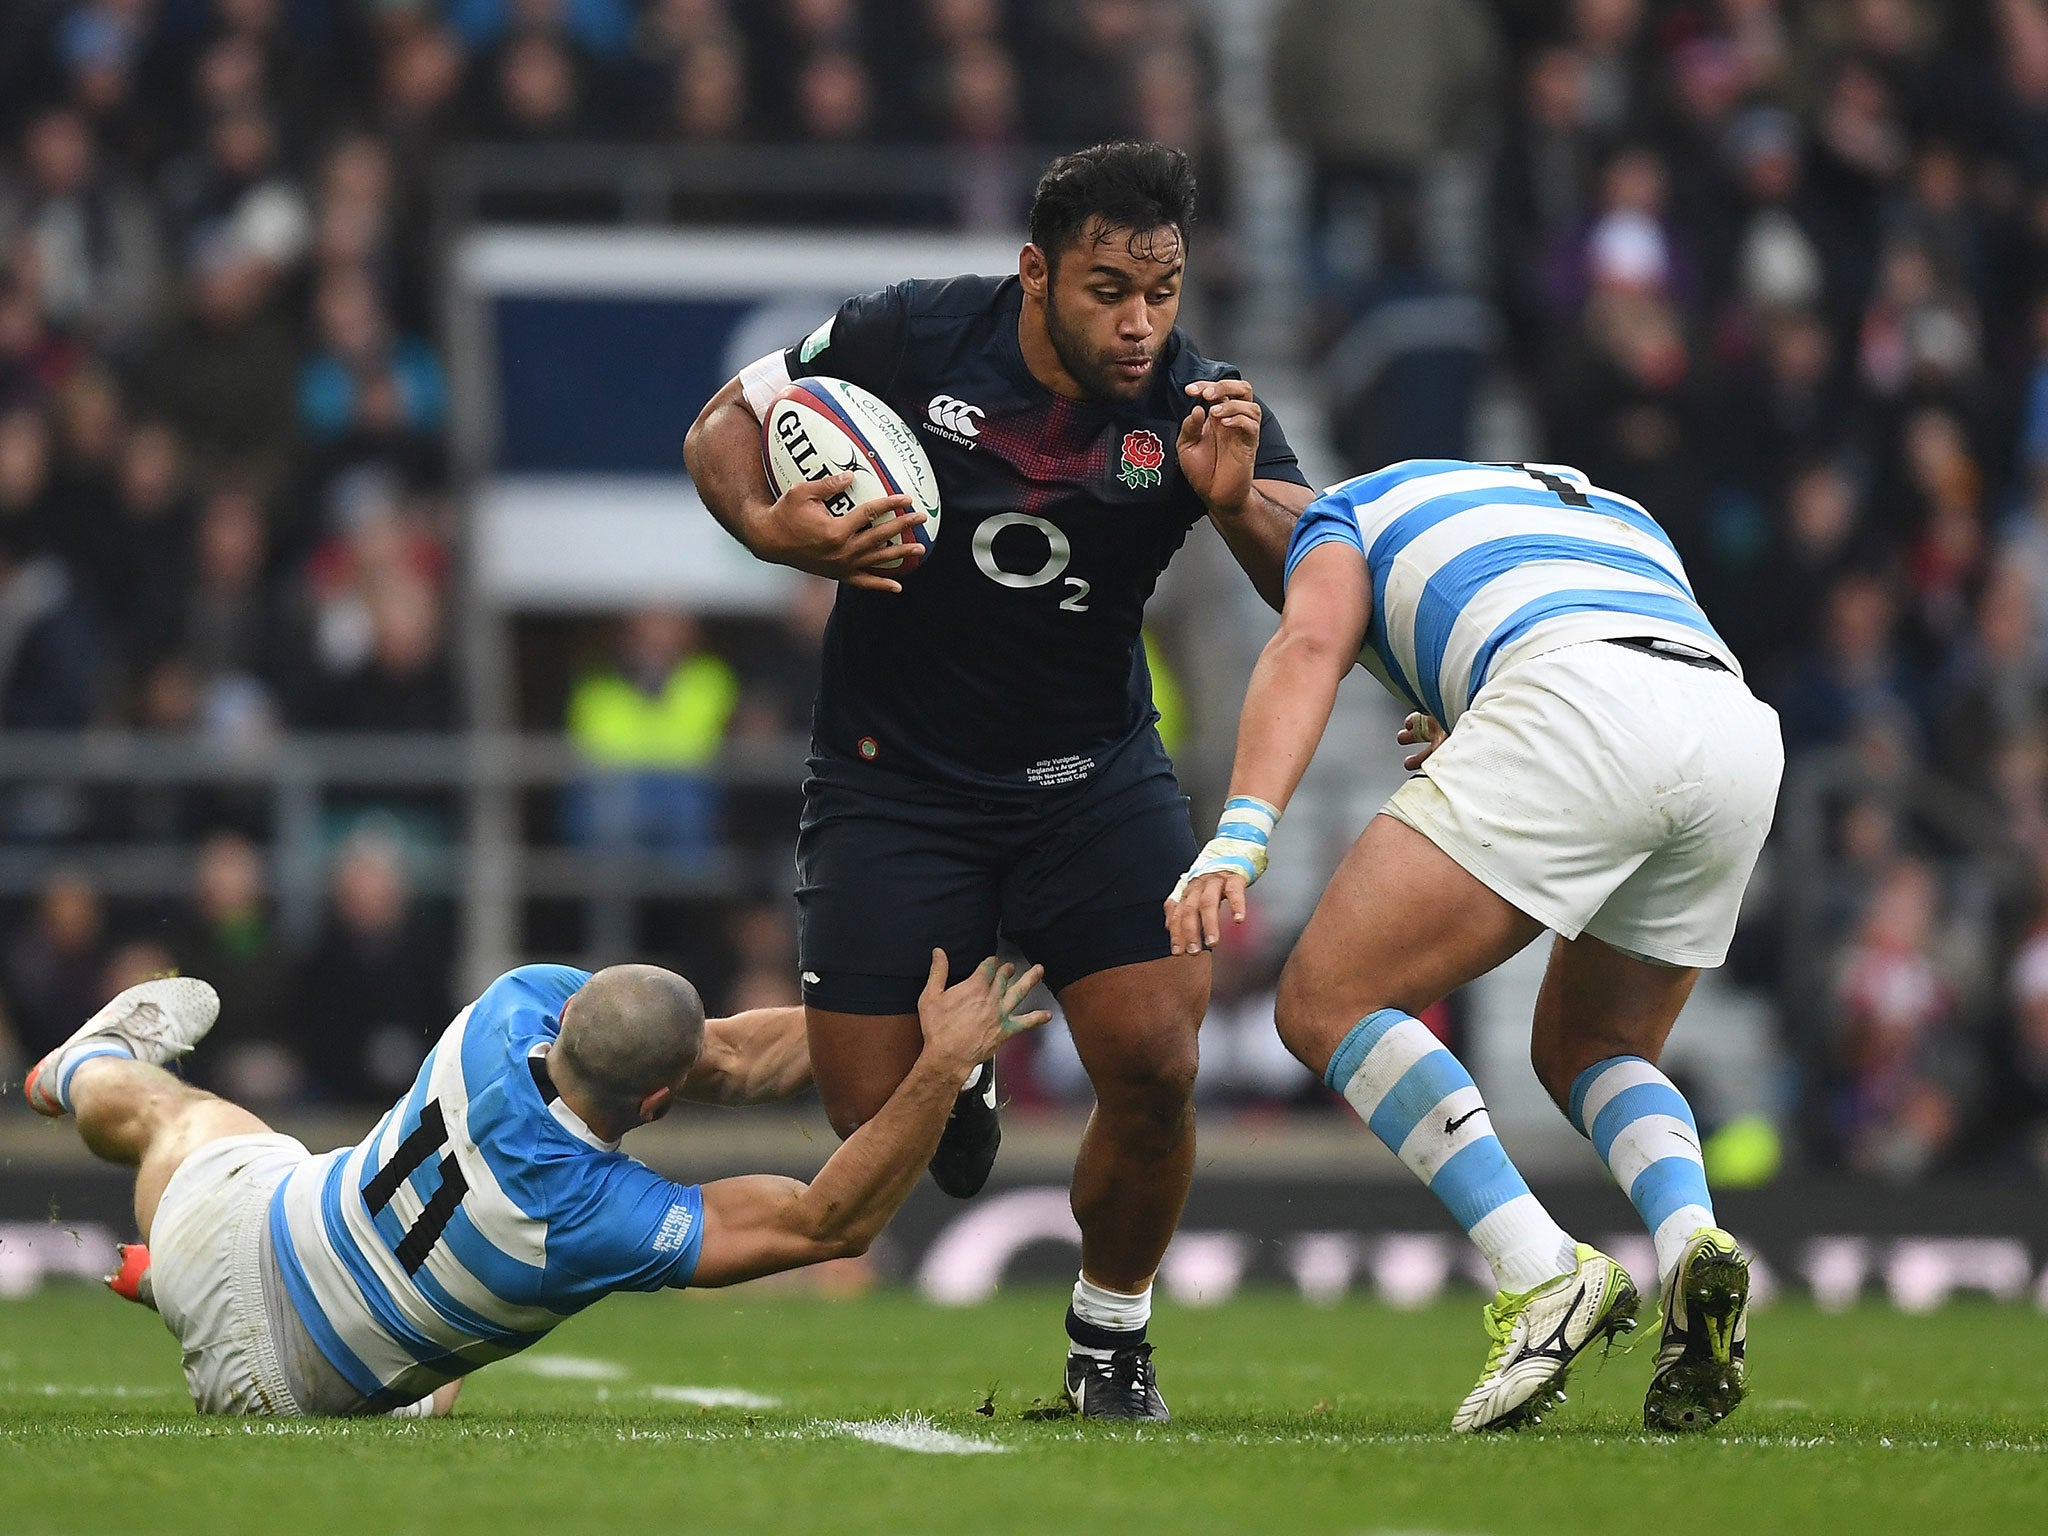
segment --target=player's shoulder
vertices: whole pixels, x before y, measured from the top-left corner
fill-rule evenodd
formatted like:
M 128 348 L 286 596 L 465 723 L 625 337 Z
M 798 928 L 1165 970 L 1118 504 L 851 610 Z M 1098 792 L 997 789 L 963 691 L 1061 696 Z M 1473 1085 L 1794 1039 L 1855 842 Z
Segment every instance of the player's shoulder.
M 836 347 L 835 359 L 850 346 L 878 364 L 887 359 L 893 368 L 907 345 L 923 350 L 935 343 L 946 345 L 962 331 L 987 324 L 1009 304 L 1014 308 L 1015 278 L 997 278 L 970 274 L 941 278 L 911 278 L 847 299 L 837 312 L 806 339 L 799 350 L 800 362 L 808 365 L 829 347 Z
M 615 1149 L 565 1161 L 557 1168 L 549 1229 L 550 1264 L 609 1290 L 624 1289 L 646 1290 L 687 1283 L 702 1241 L 704 1217 L 701 1186 L 680 1184 L 627 1154 Z
M 493 1008 L 517 1006 L 521 1004 L 557 1004 L 564 1002 L 590 980 L 592 973 L 572 966 L 546 963 L 536 963 L 516 967 L 502 974 L 487 987 L 475 1006 L 480 1009 L 488 1002 Z
M 1323 493 L 1323 499 L 1340 502 L 1355 508 L 1366 507 L 1395 492 L 1452 475 L 1470 479 L 1475 473 L 1500 472 L 1506 467 L 1451 459 L 1411 459 L 1331 485 Z
M 460 1016 L 464 1072 L 483 1072 L 523 1054 L 533 1043 L 552 1039 L 559 1031 L 559 1016 L 565 1004 L 589 979 L 591 973 L 565 965 L 539 964 L 516 967 L 495 979 Z
M 905 279 L 885 291 L 908 322 L 941 325 L 973 320 L 1001 311 L 1020 289 L 1015 275 L 996 277 L 974 274 L 963 274 L 949 277 Z

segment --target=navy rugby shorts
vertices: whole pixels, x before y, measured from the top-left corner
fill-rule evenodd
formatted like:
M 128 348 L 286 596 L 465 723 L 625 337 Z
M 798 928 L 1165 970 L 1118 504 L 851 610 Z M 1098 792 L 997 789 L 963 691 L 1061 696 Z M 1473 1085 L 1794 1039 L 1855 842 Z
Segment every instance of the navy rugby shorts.
M 1096 971 L 1167 957 L 1170 952 L 1162 911 L 1164 900 L 1198 851 L 1186 798 L 1154 733 L 1147 730 L 1077 787 L 1040 792 L 1032 799 L 985 799 L 834 756 L 814 758 L 797 845 L 800 965 L 805 1002 L 820 1009 L 855 1014 L 914 1014 L 935 947 L 945 948 L 953 981 L 996 951 L 999 936 L 1046 969 L 1046 982 L 1055 992 Z

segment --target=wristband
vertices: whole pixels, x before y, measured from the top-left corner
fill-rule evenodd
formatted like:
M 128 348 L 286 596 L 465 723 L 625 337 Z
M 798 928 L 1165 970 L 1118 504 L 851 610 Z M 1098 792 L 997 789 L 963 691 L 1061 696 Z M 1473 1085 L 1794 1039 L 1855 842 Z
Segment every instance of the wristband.
M 1227 801 L 1217 831 L 1175 887 L 1170 899 L 1180 901 L 1189 882 L 1211 873 L 1236 873 L 1248 884 L 1254 883 L 1268 867 L 1268 842 L 1282 812 L 1269 803 L 1251 796 L 1233 796 Z

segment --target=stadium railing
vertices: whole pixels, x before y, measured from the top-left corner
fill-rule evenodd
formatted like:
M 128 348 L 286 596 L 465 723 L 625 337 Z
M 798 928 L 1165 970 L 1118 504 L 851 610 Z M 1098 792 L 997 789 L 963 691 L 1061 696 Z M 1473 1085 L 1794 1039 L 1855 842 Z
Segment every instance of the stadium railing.
M 587 944 L 593 953 L 618 954 L 630 946 L 633 903 L 656 898 L 735 899 L 787 884 L 787 847 L 753 853 L 727 843 L 685 859 L 608 844 L 541 845 L 527 839 L 519 816 L 502 813 L 518 792 L 587 787 L 599 794 L 628 792 L 634 774 L 600 769 L 559 736 L 538 732 L 427 734 L 275 734 L 227 746 L 201 737 L 97 729 L 81 733 L 19 731 L 0 734 L 0 801 L 50 787 L 75 793 L 156 787 L 241 791 L 263 799 L 271 831 L 270 860 L 279 927 L 294 940 L 310 937 L 321 919 L 332 838 L 326 812 L 339 794 L 449 795 L 460 829 L 446 857 L 421 859 L 415 882 L 421 895 L 454 900 L 462 934 L 463 974 L 495 975 L 522 903 L 535 899 L 577 900 L 587 906 Z M 194 848 L 190 843 L 9 839 L 0 844 L 0 900 L 31 897 L 57 866 L 81 866 L 114 898 L 172 901 L 189 894 Z M 795 737 L 733 742 L 699 775 L 727 789 L 793 791 L 802 778 L 805 744 Z
M 967 209 L 1015 206 L 1007 224 L 1019 222 L 1037 175 L 1058 149 L 1021 143 L 983 148 L 845 145 L 632 145 L 594 141 L 539 144 L 466 144 L 446 150 L 433 169 L 435 211 L 445 230 L 507 218 L 497 201 L 510 198 L 522 209 L 511 217 L 549 219 L 540 200 L 562 198 L 561 221 L 582 224 L 668 224 L 692 214 L 691 200 L 732 202 L 745 210 L 741 222 L 855 222 L 869 227 L 958 228 Z

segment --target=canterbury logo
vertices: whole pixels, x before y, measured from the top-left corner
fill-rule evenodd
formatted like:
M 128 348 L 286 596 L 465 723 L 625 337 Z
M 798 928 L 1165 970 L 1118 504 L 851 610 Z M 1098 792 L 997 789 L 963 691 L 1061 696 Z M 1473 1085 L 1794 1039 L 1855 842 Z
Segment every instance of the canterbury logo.
M 977 419 L 985 415 L 983 409 L 942 393 L 929 402 L 927 409 L 928 420 L 934 425 L 971 439 L 978 436 L 979 430 Z

